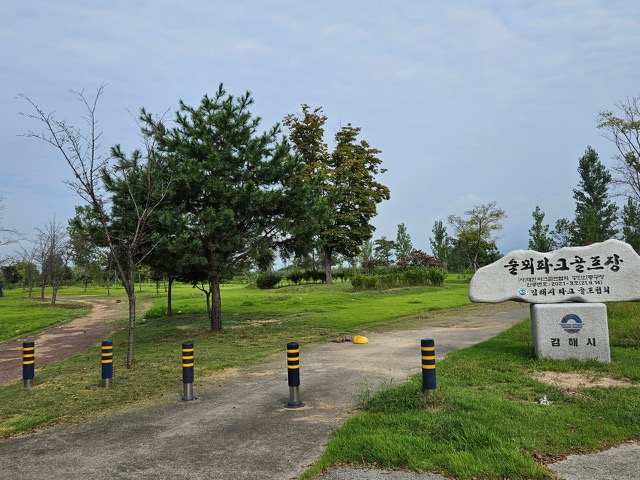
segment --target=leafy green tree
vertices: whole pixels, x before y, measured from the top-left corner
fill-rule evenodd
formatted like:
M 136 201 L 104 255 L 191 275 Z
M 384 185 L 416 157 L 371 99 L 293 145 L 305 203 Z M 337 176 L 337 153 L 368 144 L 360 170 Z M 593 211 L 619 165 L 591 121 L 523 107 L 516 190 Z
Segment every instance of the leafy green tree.
M 222 84 L 212 97 L 205 95 L 197 108 L 180 101 L 175 117 L 175 127 L 170 127 L 143 111 L 142 120 L 146 132 L 156 140 L 172 171 L 171 197 L 174 202 L 180 201 L 183 218 L 179 223 L 194 241 L 186 253 L 190 258 L 183 269 L 194 285 L 203 282 L 211 293 L 210 323 L 213 331 L 222 330 L 220 284 L 223 279 L 249 264 L 265 258 L 265 253 L 277 249 L 286 257 L 300 252 L 311 237 L 317 233 L 315 219 L 319 216 L 317 194 L 312 183 L 303 181 L 301 173 L 303 164 L 300 156 L 291 155 L 289 142 L 280 136 L 280 127 L 276 125 L 264 133 L 257 133 L 261 118 L 253 117 L 249 109 L 254 102 L 249 92 L 237 97 L 228 94 Z
M 470 210 L 464 212 L 466 218 L 455 215 L 448 215 L 448 223 L 456 230 L 456 245 L 464 254 L 467 261 L 467 267 L 476 270 L 489 257 L 493 258 L 493 252 L 497 252 L 495 232 L 502 229 L 501 221 L 507 217 L 505 211 L 497 207 L 496 201 L 487 204 L 477 205 Z
M 393 251 L 396 247 L 396 243 L 392 240 L 387 239 L 384 235 L 381 238 L 374 241 L 374 254 L 376 259 L 380 261 L 380 263 L 388 268 L 392 264 Z
M 91 210 L 87 205 L 75 207 L 76 216 L 69 220 L 67 230 L 70 242 L 71 252 L 71 259 L 75 268 L 79 275 L 86 291 L 88 284 L 91 280 L 100 276 L 101 263 L 104 252 L 102 248 L 96 243 L 95 234 L 92 234 L 86 227 L 90 222 Z
M 540 252 L 548 252 L 554 249 L 554 244 L 553 240 L 549 235 L 549 225 L 543 224 L 545 213 L 541 211 L 540 207 L 536 206 L 532 214 L 535 222 L 529 231 L 530 240 L 529 238 L 528 248 Z
M 7 265 L 0 268 L 4 281 L 10 284 L 18 284 L 22 279 L 17 265 L 11 264 L 13 265 Z
M 551 236 L 553 240 L 555 248 L 561 248 L 566 247 L 571 245 L 571 239 L 573 226 L 571 221 L 566 218 L 560 218 L 555 222 L 554 228 L 551 232 Z
M 397 232 L 395 244 L 396 255 L 396 259 L 398 262 L 403 261 L 408 261 L 411 257 L 412 252 L 414 249 L 412 243 L 411 238 L 408 232 L 404 223 L 400 223 L 397 227 Z
M 371 147 L 367 141 L 358 139 L 361 129 L 348 124 L 340 128 L 335 135 L 335 149 L 330 153 L 324 141 L 324 125 L 327 119 L 320 107 L 312 111 L 308 105 L 302 105 L 302 115 L 288 115 L 283 122 L 289 128 L 289 134 L 298 154 L 302 156 L 307 166 L 305 172 L 309 181 L 319 181 L 322 192 L 322 199 L 326 214 L 319 223 L 321 227 L 318 242 L 324 254 L 325 262 L 326 283 L 332 283 L 331 260 L 333 254 L 341 254 L 351 258 L 357 256 L 363 242 L 370 239 L 375 229 L 370 221 L 377 213 L 377 204 L 390 198 L 389 188 L 376 181 L 376 176 L 386 170 L 381 168 L 380 151 Z
M 448 235 L 446 227 L 441 220 L 437 220 L 434 224 L 432 231 L 434 236 L 429 238 L 432 254 L 439 260 L 443 262 L 446 268 L 448 264 L 452 249 L 452 240 Z
M 612 180 L 611 174 L 599 160 L 597 152 L 589 146 L 579 161 L 578 171 L 580 178 L 578 189 L 574 189 L 574 198 L 576 202 L 575 217 L 572 226 L 572 235 L 571 240 L 573 245 L 586 245 L 592 243 L 604 241 L 615 236 L 617 232 L 615 225 L 617 218 L 617 205 L 609 199 L 609 186 Z
M 629 197 L 626 204 L 623 206 L 622 215 L 622 232 L 624 241 L 631 245 L 636 252 L 640 252 L 640 205 L 631 198 Z

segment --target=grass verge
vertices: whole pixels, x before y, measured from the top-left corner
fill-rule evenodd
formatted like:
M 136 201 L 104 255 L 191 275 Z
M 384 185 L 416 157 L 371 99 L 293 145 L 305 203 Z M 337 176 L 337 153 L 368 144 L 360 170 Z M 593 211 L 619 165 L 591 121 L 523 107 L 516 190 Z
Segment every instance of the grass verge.
M 28 298 L 21 289 L 4 289 L 4 296 L 0 298 L 0 343 L 4 343 L 33 334 L 50 327 L 64 323 L 87 314 L 92 309 L 89 305 L 62 300 L 58 300 L 55 305 L 50 305 L 50 299 Z
M 452 353 L 437 365 L 439 387 L 435 396 L 422 395 L 420 374 L 404 385 L 380 392 L 365 403 L 363 413 L 351 418 L 336 432 L 325 453 L 307 474 L 307 478 L 333 465 L 382 466 L 386 468 L 436 472 L 459 479 L 551 479 L 556 477 L 542 466 L 547 461 L 571 454 L 592 451 L 640 437 L 640 328 L 638 303 L 609 305 L 609 317 L 612 363 L 534 360 L 530 336 L 530 322 L 524 322 L 479 345 Z M 570 372 L 573 378 L 580 378 L 582 386 L 552 385 L 539 380 L 541 372 Z M 589 386 L 602 377 L 624 381 L 618 386 Z M 549 406 L 537 403 L 544 396 L 553 403 Z

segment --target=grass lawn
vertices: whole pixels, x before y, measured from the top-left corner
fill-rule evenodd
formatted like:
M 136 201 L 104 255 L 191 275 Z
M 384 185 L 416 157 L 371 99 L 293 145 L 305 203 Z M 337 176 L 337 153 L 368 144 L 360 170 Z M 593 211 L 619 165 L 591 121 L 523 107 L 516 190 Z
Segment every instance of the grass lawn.
M 39 290 L 34 292 L 34 298 L 28 298 L 27 294 L 20 289 L 8 289 L 4 288 L 4 297 L 0 297 L 0 343 L 5 343 L 11 340 L 22 338 L 42 330 L 82 316 L 88 313 L 92 309 L 89 305 L 61 300 L 57 301 L 55 306 L 50 304 L 50 297 L 42 301 L 39 297 Z
M 609 319 L 612 363 L 534 360 L 530 332 L 530 322 L 523 322 L 492 339 L 473 347 L 452 353 L 437 365 L 438 389 L 434 395 L 423 396 L 420 373 L 404 385 L 380 392 L 364 404 L 364 412 L 350 419 L 336 432 L 324 455 L 308 474 L 316 474 L 324 468 L 340 464 L 363 465 L 379 465 L 390 468 L 437 472 L 460 479 L 549 479 L 556 478 L 539 464 L 544 461 L 569 454 L 596 450 L 640 437 L 640 304 L 628 303 L 609 305 Z M 551 371 L 579 376 L 584 383 L 604 377 L 620 381 L 622 386 L 570 388 L 541 382 L 536 374 Z M 541 405 L 536 401 L 546 395 L 552 405 Z

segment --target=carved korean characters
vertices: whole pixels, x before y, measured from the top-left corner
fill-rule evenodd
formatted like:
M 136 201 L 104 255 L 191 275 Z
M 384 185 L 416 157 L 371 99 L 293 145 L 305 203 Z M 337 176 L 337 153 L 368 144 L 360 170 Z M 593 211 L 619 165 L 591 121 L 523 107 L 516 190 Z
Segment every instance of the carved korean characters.
M 478 270 L 470 282 L 469 297 L 472 302 L 496 303 L 509 300 L 514 300 L 533 303 L 592 302 L 631 301 L 640 300 L 640 291 L 637 287 L 640 276 L 640 258 L 630 245 L 618 240 L 608 240 L 604 242 L 582 247 L 566 247 L 553 252 L 542 253 L 531 250 L 519 250 L 513 251 L 494 263 Z

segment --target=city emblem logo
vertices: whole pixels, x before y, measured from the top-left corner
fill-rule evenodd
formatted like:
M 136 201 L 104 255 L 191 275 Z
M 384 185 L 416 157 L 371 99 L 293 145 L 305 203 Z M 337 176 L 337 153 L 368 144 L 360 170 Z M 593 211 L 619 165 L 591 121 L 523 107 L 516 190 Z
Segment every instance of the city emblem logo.
M 563 317 L 560 323 L 560 325 L 567 333 L 571 334 L 575 334 L 579 333 L 583 326 L 583 322 L 577 315 L 573 314 L 568 314 Z

